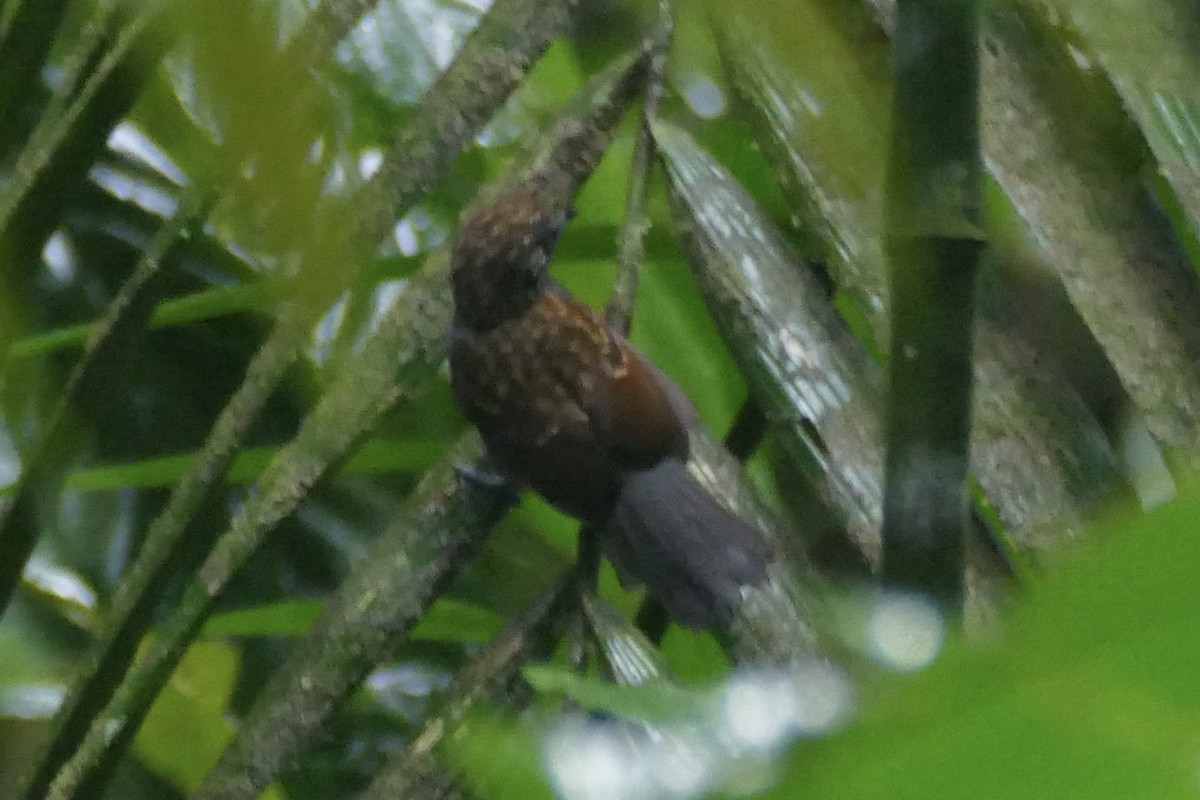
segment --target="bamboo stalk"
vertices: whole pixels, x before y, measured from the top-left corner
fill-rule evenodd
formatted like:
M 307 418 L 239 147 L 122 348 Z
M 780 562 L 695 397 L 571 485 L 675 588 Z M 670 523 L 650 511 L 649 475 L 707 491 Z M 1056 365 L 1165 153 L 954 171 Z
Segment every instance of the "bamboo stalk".
M 893 48 L 894 90 L 886 223 L 891 309 L 890 351 L 882 544 L 882 575 L 886 583 L 928 594 L 952 609 L 962 609 L 968 496 L 965 484 L 969 461 L 976 274 L 983 243 L 978 113 L 978 6 L 971 0 L 898 0 Z

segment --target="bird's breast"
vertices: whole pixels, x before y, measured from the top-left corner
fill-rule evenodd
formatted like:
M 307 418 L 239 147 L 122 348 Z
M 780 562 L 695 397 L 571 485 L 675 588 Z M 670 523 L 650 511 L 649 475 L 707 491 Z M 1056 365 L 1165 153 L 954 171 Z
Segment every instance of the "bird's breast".
M 607 329 L 591 310 L 572 300 L 547 294 L 518 318 L 508 320 L 483 333 L 460 331 L 453 339 L 451 349 L 452 384 L 457 398 L 470 417 L 485 432 L 506 426 L 514 429 L 515 437 L 541 441 L 561 431 L 586 425 L 600 385 L 624 371 L 624 355 Z
M 526 483 L 562 510 L 581 518 L 601 518 L 610 509 L 622 475 L 610 456 L 608 444 L 598 437 L 593 417 L 598 402 L 616 375 L 624 373 L 626 355 L 596 313 L 573 300 L 548 293 L 518 317 L 504 322 L 485 332 L 457 331 L 451 341 L 451 382 L 456 398 L 483 435 L 493 460 L 512 477 Z
M 519 316 L 483 332 L 458 330 L 451 342 L 451 375 L 454 394 L 483 436 L 493 460 L 511 476 L 532 487 L 557 507 L 580 518 L 601 519 L 610 511 L 617 492 L 630 470 L 646 469 L 665 458 L 687 459 L 687 434 L 659 374 L 605 324 L 595 311 L 569 297 L 548 292 Z

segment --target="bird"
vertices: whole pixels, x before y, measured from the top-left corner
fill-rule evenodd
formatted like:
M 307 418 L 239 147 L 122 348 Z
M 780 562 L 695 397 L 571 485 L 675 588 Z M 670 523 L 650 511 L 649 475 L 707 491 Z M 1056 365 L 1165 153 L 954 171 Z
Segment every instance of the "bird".
M 464 213 L 452 251 L 450 277 L 454 313 L 448 340 L 452 395 L 483 438 L 488 469 L 514 489 L 535 491 L 556 508 L 600 530 L 601 548 L 628 589 L 642 584 L 679 624 L 695 629 L 728 627 L 746 587 L 764 583 L 774 548 L 758 529 L 722 506 L 688 471 L 689 427 L 700 423 L 696 409 L 680 388 L 591 308 L 575 298 L 549 276 L 548 268 L 560 234 L 574 212 L 549 200 L 543 187 L 528 182 L 510 189 Z

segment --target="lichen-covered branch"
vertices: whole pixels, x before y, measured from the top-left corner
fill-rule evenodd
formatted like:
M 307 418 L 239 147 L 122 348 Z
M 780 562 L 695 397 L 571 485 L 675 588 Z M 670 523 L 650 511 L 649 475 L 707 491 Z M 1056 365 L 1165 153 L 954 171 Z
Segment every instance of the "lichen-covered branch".
M 1192 451 L 1200 444 L 1200 300 L 1193 268 L 1165 216 L 1147 193 L 1141 168 L 1149 153 L 1141 133 L 1130 123 L 1113 89 L 1080 66 L 1077 50 L 1056 31 L 1055 12 L 1045 2 L 990 4 L 986 17 L 981 116 L 984 151 L 989 169 L 1031 231 L 1033 238 L 1061 279 L 1073 303 L 1110 360 L 1123 385 L 1156 437 L 1171 446 Z M 866 0 L 885 30 L 894 25 L 894 0 Z
M 421 732 L 406 750 L 393 756 L 358 800 L 415 800 L 461 796 L 454 779 L 436 760 L 436 749 L 479 702 L 501 702 L 511 706 L 521 706 L 528 697 L 528 688 L 520 675 L 521 668 L 553 647 L 569 613 L 577 608 L 576 578 L 569 573 L 544 592 L 518 617 L 510 621 L 455 677 L 446 699 L 435 713 L 427 718 Z
M 105 631 L 89 662 L 94 667 L 60 712 L 51 746 L 27 789 L 29 797 L 40 797 L 53 776 L 83 741 L 88 724 L 110 698 L 145 626 L 145 615 L 128 612 L 153 605 L 159 575 L 179 565 L 183 532 L 224 472 L 245 431 L 296 355 L 315 316 L 325 307 L 312 296 L 309 304 L 286 311 L 252 362 L 245 380 L 219 418 L 193 472 L 177 487 L 163 514 L 153 523 L 141 557 L 114 603 L 114 623 Z M 541 39 L 531 34 L 515 37 L 507 54 L 508 80 L 486 84 L 472 79 L 472 70 L 487 42 L 473 47 L 469 41 L 451 69 L 457 89 L 426 100 L 418 110 L 406 139 L 407 147 L 389 155 L 397 179 L 410 176 L 397 195 L 371 184 L 351 205 L 368 207 L 375 225 L 362 228 L 350 251 L 334 243 L 346 243 L 340 230 L 315 242 L 306 271 L 338 274 L 320 262 L 341 263 L 373 248 L 390 224 L 434 177 L 502 102 L 525 69 L 545 47 L 553 31 L 540 27 Z M 311 453 L 289 456 L 269 478 L 283 482 L 272 502 L 259 503 L 257 512 L 240 516 L 243 533 L 240 559 L 253 550 L 269 526 L 286 514 L 307 490 L 361 435 L 355 424 L 366 426 L 400 394 L 392 384 L 353 411 L 337 406 L 329 433 L 350 431 L 337 445 L 326 441 L 323 459 Z M 207 608 L 213 596 L 203 587 L 193 590 L 192 622 L 174 627 L 177 643 L 161 649 L 159 666 L 145 670 L 140 689 L 127 688 L 123 700 L 109 704 L 125 727 L 109 739 L 101 726 L 91 725 L 90 743 L 72 760 L 72 769 L 55 784 L 61 796 L 87 792 L 102 782 L 113 760 L 101 754 L 120 752 L 135 728 L 138 715 L 130 706 L 147 706 Z M 433 271 L 430 292 L 443 300 L 393 311 L 393 337 L 406 321 L 416 330 L 425 330 L 432 343 L 418 337 L 408 351 L 385 336 L 376 337 L 376 364 L 367 359 L 369 373 L 389 377 L 406 352 L 418 357 L 428 343 L 433 364 L 441 359 L 441 333 L 449 317 L 444 274 Z M 209 571 L 228 568 L 239 553 L 214 553 Z M 403 377 L 410 387 L 425 384 L 433 370 L 416 370 Z M 474 112 L 465 118 L 455 104 L 469 104 Z M 497 55 L 489 49 L 486 64 L 496 69 Z M 419 155 L 435 150 L 440 154 L 432 161 Z M 393 199 L 406 205 L 383 207 Z M 497 35 L 495 23 L 488 30 Z
M 102 714 L 93 719 L 83 746 L 55 781 L 55 797 L 84 797 L 102 784 L 114 755 L 120 753 L 190 640 L 195 636 L 216 597 L 279 521 L 292 512 L 313 485 L 333 468 L 401 396 L 421 391 L 431 380 L 446 351 L 445 333 L 451 320 L 447 247 L 432 254 L 421 274 L 413 278 L 362 350 L 345 364 L 340 376 L 305 421 L 295 439 L 280 451 L 260 480 L 259 491 L 243 506 L 185 594 L 178 609 L 144 659 L 125 679 Z M 592 80 L 567 107 L 557 121 L 497 183 L 536 179 L 562 195 L 565 203 L 598 162 L 621 115 L 636 92 L 647 54 L 643 50 L 620 59 Z
M 721 30 L 723 51 L 767 155 L 776 166 L 800 211 L 799 218 L 822 246 L 831 276 L 853 301 L 869 327 L 859 333 L 880 342 L 887 342 L 888 309 L 882 219 L 886 124 L 880 109 L 886 107 L 884 75 L 865 68 L 842 31 L 815 13 L 813 25 L 793 32 L 811 38 L 799 52 L 818 51 L 826 55 L 821 61 L 782 58 L 769 37 L 758 36 L 741 13 L 728 14 Z M 1033 555 L 1078 534 L 1085 516 L 1096 501 L 1124 485 L 1115 457 L 1099 426 L 1079 397 L 1012 329 L 985 315 L 976 329 L 974 417 L 971 470 L 1021 550 Z M 842 514 L 877 543 L 881 505 L 847 508 L 839 504 Z M 754 384 L 769 415 L 794 413 L 790 408 L 767 404 L 779 389 Z M 781 365 L 781 375 L 806 374 L 803 347 Z M 770 314 L 761 324 L 783 330 L 802 321 Z M 847 449 L 837 456 L 831 448 L 828 457 L 862 459 L 858 449 Z M 865 441 L 878 452 L 880 437 L 872 432 Z M 793 268 L 780 273 L 792 281 Z M 881 386 L 869 391 L 882 398 Z M 755 350 L 747 341 L 747 359 Z
M 458 569 L 471 560 L 512 499 L 508 493 L 474 489 L 459 481 L 455 467 L 476 460 L 481 446 L 473 432 L 448 450 L 435 469 L 430 470 L 392 522 L 339 588 L 311 629 L 294 645 L 293 656 L 271 676 L 230 746 L 193 796 L 199 800 L 251 800 L 259 795 L 305 747 L 313 742 L 331 714 L 376 665 L 389 658 L 406 638 L 413 625 Z

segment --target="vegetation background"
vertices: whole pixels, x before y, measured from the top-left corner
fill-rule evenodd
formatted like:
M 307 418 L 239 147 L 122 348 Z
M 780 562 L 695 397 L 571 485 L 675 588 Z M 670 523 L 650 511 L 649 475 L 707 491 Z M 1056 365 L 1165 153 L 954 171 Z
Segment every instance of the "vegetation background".
M 979 276 L 971 472 L 976 521 L 1001 543 L 975 558 L 968 617 L 986 633 L 969 641 L 952 632 L 933 666 L 911 675 L 881 665 L 864 641 L 871 594 L 845 588 L 847 553 L 878 548 L 887 310 L 885 189 L 891 104 L 891 4 L 885 0 L 763 0 L 675 4 L 669 58 L 646 63 L 663 12 L 655 3 L 498 0 L 491 12 L 470 0 L 203 0 L 191 3 L 5 0 L 0 10 L 0 673 L 0 797 L 317 797 L 396 796 L 394 765 L 414 797 L 469 788 L 483 796 L 616 796 L 563 781 L 542 745 L 561 722 L 564 693 L 583 707 L 696 728 L 729 765 L 708 781 L 623 796 L 685 796 L 753 790 L 786 797 L 1189 797 L 1200 791 L 1197 587 L 1199 497 L 1190 478 L 1200 437 L 1200 56 L 1200 12 L 1187 0 L 1010 0 L 984 8 L 980 109 L 988 247 Z M 694 715 L 730 670 L 716 638 L 672 628 L 655 649 L 618 621 L 591 618 L 601 649 L 621 641 L 668 681 L 614 690 L 598 677 L 573 677 L 566 645 L 534 623 L 558 616 L 577 526 L 528 497 L 482 542 L 465 535 L 500 510 L 459 498 L 451 467 L 476 452 L 441 368 L 445 250 L 459 213 L 573 107 L 602 93 L 597 74 L 620 86 L 606 102 L 623 113 L 607 152 L 581 190 L 553 274 L 598 308 L 619 276 L 618 241 L 644 244 L 631 338 L 691 396 L 716 434 L 756 415 L 767 431 L 746 468 L 826 594 L 816 615 L 854 701 L 836 726 L 781 731 L 767 747 L 730 747 L 725 723 Z M 638 603 L 605 569 L 600 594 L 632 619 Z M 662 80 L 653 128 L 631 93 Z M 556 667 L 527 673 L 532 699 L 518 669 L 535 650 Z M 630 185 L 646 179 L 645 211 L 629 210 Z M 456 722 L 472 707 L 455 736 L 430 738 L 431 725 Z M 493 662 L 496 642 L 517 641 L 509 661 Z

